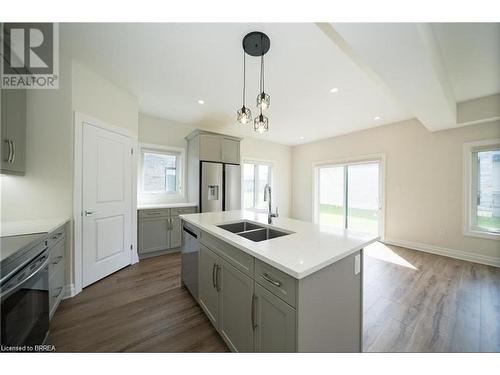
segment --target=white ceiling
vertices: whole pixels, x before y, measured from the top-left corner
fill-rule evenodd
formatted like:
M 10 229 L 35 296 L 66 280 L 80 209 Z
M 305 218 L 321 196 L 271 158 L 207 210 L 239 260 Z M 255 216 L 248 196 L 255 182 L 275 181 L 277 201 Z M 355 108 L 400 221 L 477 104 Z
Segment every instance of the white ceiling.
M 500 92 L 500 23 L 440 23 L 432 25 L 448 74 L 457 103 L 458 102 L 494 94 Z
M 295 144 L 359 130 L 413 117 L 371 79 L 370 79 L 312 23 L 296 24 L 65 24 L 60 27 L 62 48 L 69 48 L 72 55 L 93 67 L 108 78 L 137 96 L 141 112 L 224 133 L 260 138 L 286 144 Z M 241 44 L 244 34 L 254 30 L 264 31 L 271 38 L 271 48 L 265 59 L 266 73 L 266 90 L 271 96 L 271 106 L 268 111 L 270 130 L 268 134 L 257 135 L 248 124 L 245 129 L 235 124 L 236 111 L 241 107 L 243 54 Z M 256 117 L 255 99 L 258 92 L 259 58 L 247 57 L 247 103 Z M 330 93 L 331 87 L 338 87 L 338 93 Z M 205 100 L 204 106 L 197 103 L 198 99 Z M 382 117 L 375 122 L 374 116 Z
M 139 100 L 140 112 L 173 120 L 193 126 L 243 137 L 254 137 L 291 145 L 361 130 L 414 117 L 416 114 L 405 101 L 395 97 L 380 80 L 375 79 L 357 62 L 312 23 L 234 24 L 225 23 L 141 24 L 62 24 L 60 28 L 61 44 L 72 55 L 136 96 Z M 456 102 L 500 92 L 498 76 L 500 62 L 498 25 L 470 24 L 434 24 L 433 28 Z M 264 31 L 271 38 L 271 48 L 265 59 L 266 71 L 266 92 L 271 95 L 271 106 L 266 114 L 270 122 L 270 133 L 259 135 L 253 131 L 250 124 L 243 127 L 236 124 L 236 110 L 241 107 L 242 73 L 242 38 L 247 33 L 255 30 Z M 247 103 L 256 117 L 255 99 L 258 91 L 259 58 L 247 57 Z M 332 87 L 339 88 L 336 94 L 329 93 Z M 368 40 L 372 37 L 369 33 L 363 33 Z M 204 105 L 197 104 L 199 99 L 204 100 Z

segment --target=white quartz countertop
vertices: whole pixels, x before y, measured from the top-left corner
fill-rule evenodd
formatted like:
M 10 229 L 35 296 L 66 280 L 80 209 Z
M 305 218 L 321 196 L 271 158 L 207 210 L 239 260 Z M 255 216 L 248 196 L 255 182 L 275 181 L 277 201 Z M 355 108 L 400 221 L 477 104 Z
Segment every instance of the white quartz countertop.
M 72 219 L 68 217 L 64 217 L 62 218 L 41 219 L 37 220 L 30 220 L 8 221 L 0 223 L 0 237 L 23 235 L 29 234 L 42 233 L 47 233 L 51 232 L 59 227 Z
M 197 206 L 197 203 L 193 202 L 187 202 L 183 203 L 178 203 L 158 204 L 138 204 L 137 206 L 137 210 L 157 209 L 166 208 L 170 208 L 189 207 L 193 207 Z
M 379 239 L 378 235 L 369 234 L 301 221 L 288 218 L 275 218 L 272 225 L 267 225 L 267 214 L 262 214 L 249 211 L 227 211 L 220 212 L 180 215 L 183 220 L 257 258 L 298 279 L 303 278 L 357 251 Z M 295 233 L 261 242 L 255 242 L 220 228 L 216 225 L 246 220 L 279 229 Z

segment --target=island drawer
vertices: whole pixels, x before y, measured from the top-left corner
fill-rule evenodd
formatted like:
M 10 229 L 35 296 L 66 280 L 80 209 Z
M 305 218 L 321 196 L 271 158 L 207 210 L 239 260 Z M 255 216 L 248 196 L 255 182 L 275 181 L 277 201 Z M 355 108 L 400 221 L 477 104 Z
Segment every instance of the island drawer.
M 202 231 L 201 236 L 201 242 L 211 249 L 213 251 L 225 259 L 235 267 L 242 272 L 251 277 L 253 277 L 254 271 L 254 258 L 251 256 L 236 248 L 213 236 Z
M 171 208 L 171 216 L 176 216 L 185 214 L 189 214 L 196 213 L 196 207 L 180 207 L 176 208 Z
M 255 258 L 255 274 L 254 278 L 256 282 L 293 307 L 296 307 L 296 300 L 297 280 L 291 276 Z
M 166 217 L 170 216 L 170 209 L 148 209 L 146 210 L 140 210 L 139 213 L 139 217 L 142 218 L 164 217 Z

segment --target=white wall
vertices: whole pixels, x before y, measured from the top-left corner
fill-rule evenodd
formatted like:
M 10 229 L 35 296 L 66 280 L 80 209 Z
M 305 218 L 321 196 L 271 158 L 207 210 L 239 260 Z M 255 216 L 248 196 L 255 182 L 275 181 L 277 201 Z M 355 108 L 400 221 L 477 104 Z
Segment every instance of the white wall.
M 274 190 L 273 195 L 273 205 L 278 205 L 280 215 L 288 217 L 291 213 L 291 197 L 292 191 L 291 187 L 292 159 L 291 147 L 259 139 L 249 138 L 244 138 L 241 144 L 241 154 L 242 160 L 248 159 L 255 160 L 269 161 L 273 163 L 274 176 L 273 177 Z
M 0 175 L 2 204 L 1 211 L 1 221 L 28 220 L 61 217 L 70 217 L 72 212 L 73 147 L 72 141 L 73 135 L 71 104 L 71 88 L 72 84 L 71 65 L 71 60 L 61 53 L 59 68 L 59 89 L 49 90 L 27 90 L 27 127 L 26 174 L 22 176 Z
M 386 210 L 385 233 L 387 239 L 434 246 L 496 259 L 500 262 L 500 241 L 467 237 L 462 234 L 463 189 L 462 172 L 462 146 L 464 142 L 500 137 L 500 121 L 432 133 L 428 131 L 416 120 L 402 122 L 298 146 L 292 148 L 293 182 L 293 218 L 312 221 L 313 162 L 317 162 L 381 153 L 386 154 Z
M 184 139 L 188 134 L 192 132 L 195 128 L 177 122 L 140 113 L 139 116 L 139 142 L 158 145 L 166 147 L 172 147 L 184 150 L 184 157 L 186 158 L 187 141 Z M 138 194 L 138 204 L 179 203 L 187 201 L 187 183 L 186 173 L 184 173 L 183 184 L 185 193 L 184 197 L 172 196 L 161 194 Z M 140 173 L 137 178 L 141 178 Z M 186 164 L 186 160 L 184 160 L 184 165 Z
M 185 137 L 196 128 L 182 124 L 171 120 L 155 117 L 141 113 L 139 113 L 139 141 L 145 143 L 158 144 L 166 146 L 171 146 L 181 148 L 186 148 L 187 144 Z
M 78 61 L 73 60 L 72 65 L 72 100 L 73 110 L 77 111 L 116 126 L 124 128 L 130 131 L 137 136 L 138 132 L 138 102 L 136 97 L 124 90 Z

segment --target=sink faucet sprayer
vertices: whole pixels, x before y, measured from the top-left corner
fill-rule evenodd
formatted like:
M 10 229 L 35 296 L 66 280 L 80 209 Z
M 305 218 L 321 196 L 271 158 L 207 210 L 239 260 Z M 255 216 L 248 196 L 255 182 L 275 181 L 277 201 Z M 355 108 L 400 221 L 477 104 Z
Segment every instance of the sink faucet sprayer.
M 276 212 L 272 213 L 271 193 L 271 186 L 267 183 L 264 189 L 264 201 L 268 201 L 268 224 L 272 224 L 272 218 L 276 218 L 279 217 L 278 211 L 278 207 L 276 207 Z

